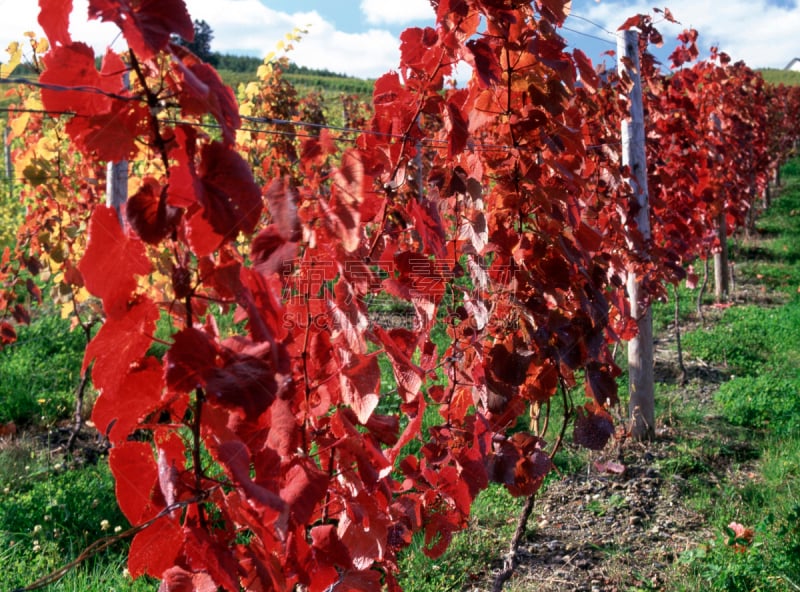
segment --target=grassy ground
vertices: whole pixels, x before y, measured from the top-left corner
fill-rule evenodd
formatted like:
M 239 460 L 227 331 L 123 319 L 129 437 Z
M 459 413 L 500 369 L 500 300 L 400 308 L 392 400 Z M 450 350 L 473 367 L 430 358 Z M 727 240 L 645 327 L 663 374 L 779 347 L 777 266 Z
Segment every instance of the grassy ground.
M 725 370 L 730 377 L 720 387 L 715 396 L 716 409 L 726 424 L 740 429 L 758 460 L 741 462 L 744 470 L 736 471 L 738 462 L 734 461 L 729 477 L 711 488 L 698 481 L 688 489 L 688 502 L 719 528 L 717 538 L 704 542 L 682 556 L 674 571 L 674 590 L 705 589 L 738 591 L 761 590 L 800 590 L 800 428 L 800 246 L 800 164 L 796 159 L 783 170 L 787 184 L 782 196 L 759 221 L 755 238 L 740 241 L 737 268 L 745 288 L 755 288 L 755 294 L 782 296 L 786 303 L 780 306 L 749 305 L 730 308 L 710 330 L 701 329 L 687 336 L 685 343 L 690 353 Z M 751 541 L 739 545 L 726 525 L 733 515 L 739 523 L 753 530 Z

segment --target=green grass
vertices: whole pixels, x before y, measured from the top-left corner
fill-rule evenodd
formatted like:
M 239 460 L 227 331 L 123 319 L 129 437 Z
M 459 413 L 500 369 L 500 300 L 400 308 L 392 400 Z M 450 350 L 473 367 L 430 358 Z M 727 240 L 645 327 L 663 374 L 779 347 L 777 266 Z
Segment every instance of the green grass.
M 756 229 L 760 239 L 757 245 L 747 240 L 736 246 L 737 256 L 744 259 L 737 267 L 737 273 L 747 281 L 763 285 L 765 289 L 777 291 L 791 295 L 797 294 L 800 289 L 800 223 L 800 163 L 796 158 L 785 165 L 782 170 L 784 182 L 783 194 L 759 219 L 756 224 Z
M 783 308 L 767 308 L 756 306 L 737 306 L 726 310 L 719 321 L 710 329 L 697 331 L 685 335 L 683 342 L 688 353 L 707 362 L 712 362 L 726 366 L 735 375 L 754 375 L 765 367 L 770 371 L 780 373 L 785 371 L 783 362 L 800 344 L 800 299 Z
M 51 425 L 58 420 L 69 416 L 73 409 L 75 392 L 80 379 L 80 371 L 85 343 L 81 329 L 70 331 L 69 321 L 60 319 L 56 314 L 37 317 L 31 325 L 18 327 L 18 341 L 0 350 L 0 423 L 13 421 L 20 427 L 31 424 Z
M 0 487 L 3 497 L 0 514 L 0 589 L 9 590 L 29 584 L 73 559 L 88 545 L 102 537 L 129 526 L 117 506 L 111 476 L 105 459 L 94 465 L 72 466 L 62 461 L 53 464 L 43 443 L 25 440 L 0 451 Z M 59 583 L 48 588 L 53 591 L 136 590 L 153 589 L 153 583 L 143 580 L 134 586 L 125 572 L 125 545 L 118 544 L 72 571 Z

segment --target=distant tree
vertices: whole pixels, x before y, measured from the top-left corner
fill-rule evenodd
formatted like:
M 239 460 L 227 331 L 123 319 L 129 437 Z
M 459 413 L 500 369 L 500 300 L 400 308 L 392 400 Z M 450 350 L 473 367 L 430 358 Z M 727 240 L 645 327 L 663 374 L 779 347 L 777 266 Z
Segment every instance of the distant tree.
M 191 51 L 198 57 L 204 61 L 213 65 L 216 65 L 217 54 L 211 51 L 211 43 L 214 37 L 213 31 L 208 23 L 204 20 L 194 20 L 194 37 L 192 41 L 187 41 L 181 38 L 177 38 L 177 42 Z

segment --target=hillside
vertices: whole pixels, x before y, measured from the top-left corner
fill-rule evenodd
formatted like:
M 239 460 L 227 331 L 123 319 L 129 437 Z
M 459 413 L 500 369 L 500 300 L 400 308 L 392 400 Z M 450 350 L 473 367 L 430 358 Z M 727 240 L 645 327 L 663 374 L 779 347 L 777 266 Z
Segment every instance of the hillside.
M 366 97 L 372 94 L 373 81 L 352 77 L 326 70 L 313 69 L 290 63 L 285 73 L 285 77 L 296 87 L 301 94 L 309 92 L 319 92 L 325 94 L 354 94 Z M 218 70 L 224 81 L 235 89 L 241 83 L 246 83 L 255 79 L 257 70 L 263 60 L 251 57 L 214 54 L 212 63 Z
M 795 86 L 800 85 L 800 72 L 780 69 L 768 68 L 758 70 L 762 75 L 765 81 L 769 84 L 777 85 L 782 84 L 789 86 Z

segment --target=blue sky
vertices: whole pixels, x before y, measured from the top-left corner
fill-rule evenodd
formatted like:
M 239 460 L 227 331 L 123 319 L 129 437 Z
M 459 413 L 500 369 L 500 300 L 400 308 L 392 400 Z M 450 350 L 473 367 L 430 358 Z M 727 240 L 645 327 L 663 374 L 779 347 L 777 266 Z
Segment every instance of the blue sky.
M 262 57 L 274 49 L 281 38 L 296 27 L 308 28 L 308 32 L 291 53 L 290 58 L 299 64 L 364 77 L 376 77 L 396 66 L 398 58 L 399 33 L 408 26 L 424 26 L 433 23 L 433 11 L 428 0 L 185 0 L 192 18 L 207 20 L 214 32 L 213 50 Z M 795 57 L 800 57 L 800 9 L 793 0 L 669 0 L 668 6 L 678 20 L 699 30 L 701 48 L 716 44 L 736 60 L 743 59 L 752 67 L 782 67 Z M 647 0 L 573 0 L 573 13 L 562 32 L 572 46 L 581 48 L 597 62 L 603 51 L 614 48 L 613 31 L 630 15 L 651 10 L 653 4 Z M 22 40 L 24 31 L 37 30 L 38 3 L 34 0 L 0 0 L 0 48 L 15 40 Z M 75 8 L 72 30 L 73 38 L 90 41 L 99 52 L 113 41 L 115 49 L 124 50 L 112 25 L 85 24 L 86 0 L 74 0 Z M 672 40 L 682 27 L 663 24 L 664 37 Z

